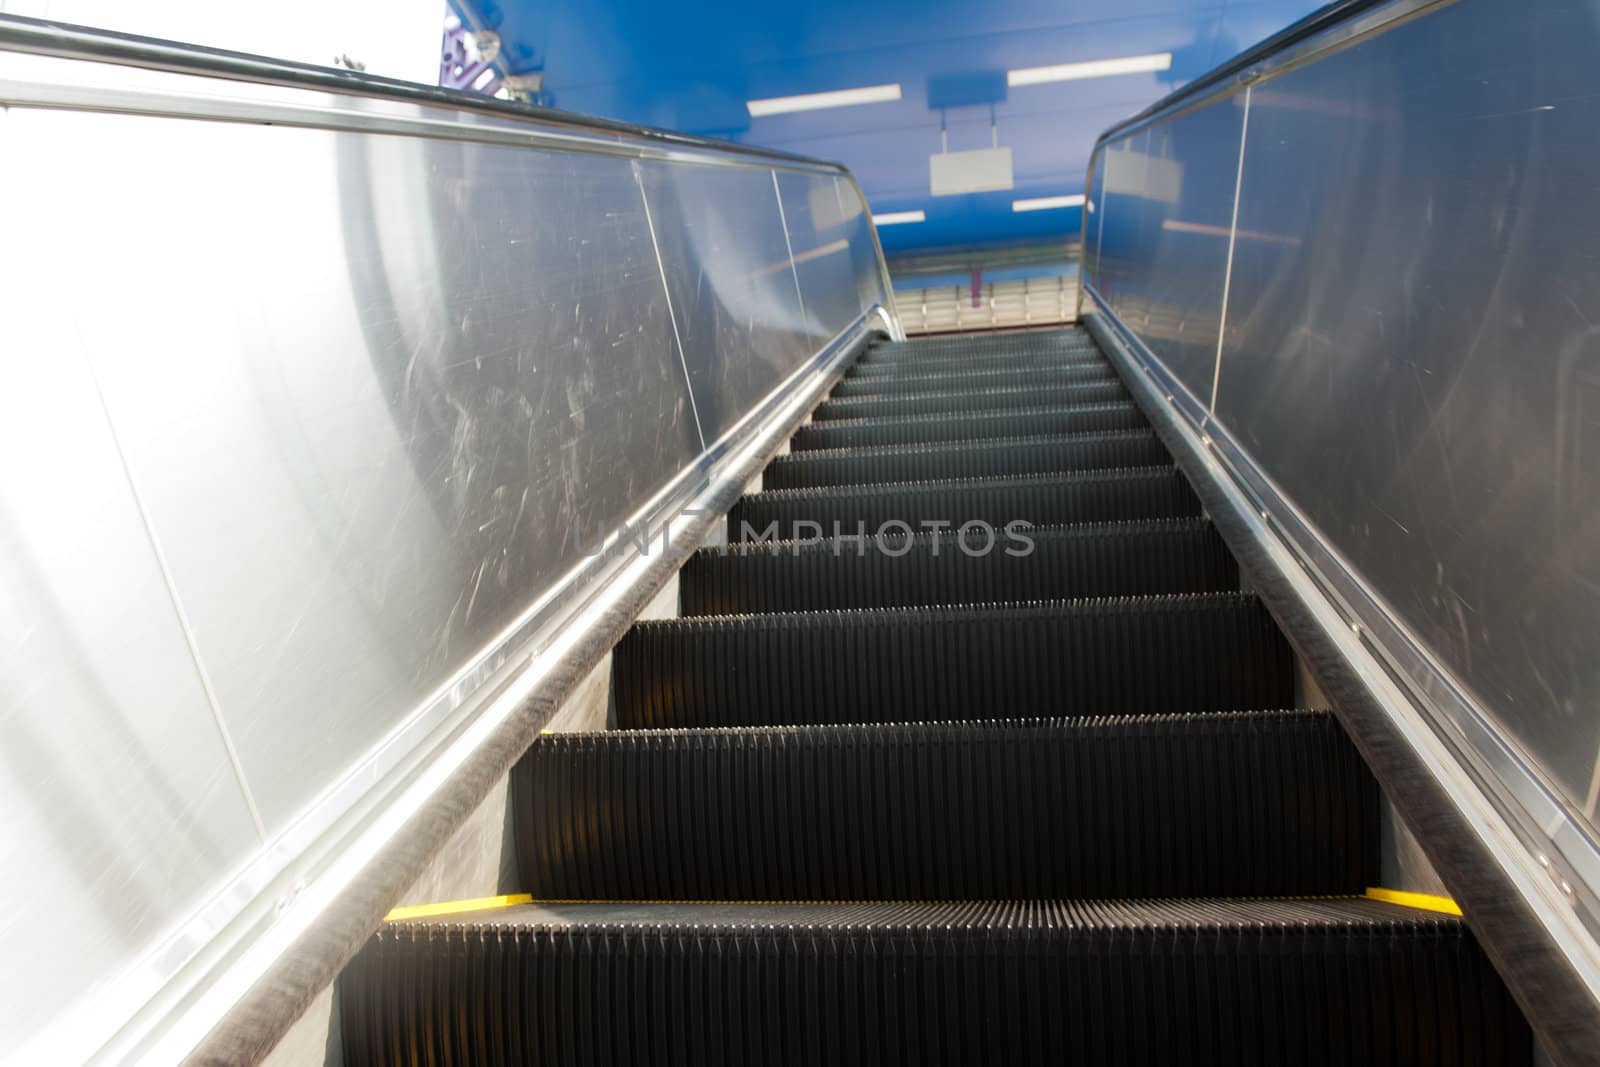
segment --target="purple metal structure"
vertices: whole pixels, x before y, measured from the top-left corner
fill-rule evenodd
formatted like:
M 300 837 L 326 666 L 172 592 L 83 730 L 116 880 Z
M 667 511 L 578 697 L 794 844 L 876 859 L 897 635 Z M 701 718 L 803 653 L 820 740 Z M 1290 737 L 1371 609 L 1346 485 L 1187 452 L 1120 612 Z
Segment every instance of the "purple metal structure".
M 441 46 L 441 60 L 438 84 L 442 87 L 495 95 L 503 83 L 502 74 L 493 64 L 499 50 L 497 38 L 495 47 L 491 52 L 482 48 L 481 36 L 470 31 L 453 12 L 447 12 Z

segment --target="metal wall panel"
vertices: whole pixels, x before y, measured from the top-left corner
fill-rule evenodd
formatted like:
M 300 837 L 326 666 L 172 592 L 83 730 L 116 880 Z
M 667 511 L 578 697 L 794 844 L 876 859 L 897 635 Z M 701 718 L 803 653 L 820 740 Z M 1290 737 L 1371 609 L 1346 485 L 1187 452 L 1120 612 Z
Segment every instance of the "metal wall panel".
M 847 214 L 843 191 L 835 176 L 794 172 L 774 172 L 782 201 L 783 214 L 804 306 L 808 336 L 813 347 L 819 347 L 859 315 L 861 304 L 850 254 L 853 217 Z
M 522 625 L 548 596 L 578 599 L 565 582 L 602 538 L 672 484 L 693 490 L 711 462 L 703 446 L 750 412 L 780 382 L 868 310 L 857 264 L 883 270 L 864 212 L 796 219 L 808 251 L 845 237 L 846 248 L 799 264 L 809 300 L 803 313 L 777 189 L 792 165 L 568 126 L 560 129 L 422 104 L 1 53 L 0 118 L 0 149 L 29 166 L 0 168 L 0 223 L 18 254 L 0 258 L 0 589 L 0 800 L 12 817 L 0 856 L 12 877 L 1 928 L 13 957 L 40 961 L 0 979 L 0 1042 L 32 1062 L 70 1062 L 91 1054 L 235 919 L 289 901 L 273 880 L 464 702 L 480 679 L 519 647 Z M 833 169 L 800 166 L 792 186 L 839 206 Z
M 1102 152 L 1104 176 L 1100 207 L 1101 211 L 1098 257 L 1094 265 L 1094 284 L 1103 297 L 1115 306 L 1125 285 L 1131 282 L 1139 264 L 1133 257 L 1137 246 L 1140 211 L 1136 202 L 1142 196 L 1142 177 L 1138 169 L 1147 149 L 1148 133 L 1142 130 L 1104 146 Z
M 116 1019 L 94 1010 L 108 977 L 145 952 L 261 844 L 230 762 L 83 353 L 77 328 L 86 310 L 72 301 L 71 273 L 50 250 L 60 246 L 62 219 L 38 208 L 40 187 L 51 178 L 43 167 L 0 166 L 0 224 L 14 253 L 0 256 L 0 376 L 0 747 L 0 870 L 5 870 L 0 932 L 7 962 L 0 976 L 0 1049 L 16 1054 L 44 1022 L 60 1017 L 91 1041 Z M 0 150 L 9 159 L 31 159 L 26 114 L 0 111 Z
M 842 229 L 850 244 L 850 258 L 856 285 L 857 301 L 863 307 L 892 305 L 889 283 L 867 203 L 855 184 L 840 177 L 834 177 L 835 191 L 843 210 Z
M 1086 196 L 1086 203 L 1082 218 L 1082 228 L 1080 248 L 1080 272 L 1083 277 L 1092 278 L 1099 272 L 1101 238 L 1104 215 L 1103 205 L 1106 153 L 1103 149 L 1096 152 L 1092 162 Z
M 717 440 L 747 409 L 821 346 L 814 343 L 804 315 L 772 173 L 766 170 L 675 166 L 646 162 L 637 165 L 652 217 L 700 423 L 707 443 Z
M 1107 295 L 1118 316 L 1138 329 L 1142 338 L 1202 402 L 1210 402 L 1215 367 L 1238 168 L 1238 147 L 1243 129 L 1246 97 L 1242 95 L 1133 134 L 1123 150 L 1103 153 L 1112 163 L 1106 179 L 1106 199 L 1112 201 L 1099 251 L 1106 268 L 1116 272 L 1117 282 Z
M 1600 30 L 1589 8 L 1555 1 L 1459 0 L 1259 78 L 1250 87 L 1146 124 L 1107 146 L 1100 258 L 1088 261 L 1092 284 L 1123 321 L 1206 403 L 1205 337 L 1217 334 L 1199 310 L 1228 292 L 1216 401 L 1217 419 L 1493 723 L 1503 738 L 1591 831 L 1600 833 L 1600 657 L 1600 479 L 1591 468 L 1600 444 L 1594 412 L 1600 405 L 1600 193 L 1600 152 L 1587 99 Z M 1148 196 L 1152 159 L 1178 166 L 1177 199 Z M 1237 220 L 1226 219 L 1227 178 L 1240 166 Z M 1177 241 L 1171 220 L 1199 223 Z M 1239 103 L 1248 96 L 1248 129 L 1240 130 Z M 1232 260 L 1209 251 L 1232 240 Z
M 158 118 L 33 116 L 62 170 L 55 193 L 82 205 L 74 225 L 101 238 L 103 251 L 74 269 L 98 307 L 79 324 L 184 603 L 269 832 L 280 828 L 515 618 L 538 591 L 580 560 L 579 537 L 611 529 L 700 451 L 660 277 L 631 164 L 623 159 L 318 131 L 211 128 Z M 198 235 L 225 231 L 228 242 L 203 248 L 171 238 L 174 218 Z M 108 159 L 118 160 L 117 195 L 107 197 L 96 174 Z M 165 159 L 188 159 L 189 180 L 171 182 Z
M 1218 413 L 1309 516 L 1514 737 L 1574 806 L 1595 821 L 1600 751 L 1600 481 L 1595 413 L 1600 401 L 1600 147 L 1587 97 L 1600 44 L 1600 26 L 1586 5 L 1467 0 L 1259 85 L 1253 95 Z

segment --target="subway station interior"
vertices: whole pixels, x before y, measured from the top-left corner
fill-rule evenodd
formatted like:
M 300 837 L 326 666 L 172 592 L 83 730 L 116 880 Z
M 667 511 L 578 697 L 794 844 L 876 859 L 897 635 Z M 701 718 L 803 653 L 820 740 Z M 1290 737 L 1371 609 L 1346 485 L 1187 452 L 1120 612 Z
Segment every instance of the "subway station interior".
M 624 0 L 0 0 L 0 947 L 0 1061 L 7 1064 L 532 1065 L 1574 1065 L 1600 1063 L 1600 465 L 1600 313 L 1600 20 L 1595 0 L 816 0 L 808 5 Z

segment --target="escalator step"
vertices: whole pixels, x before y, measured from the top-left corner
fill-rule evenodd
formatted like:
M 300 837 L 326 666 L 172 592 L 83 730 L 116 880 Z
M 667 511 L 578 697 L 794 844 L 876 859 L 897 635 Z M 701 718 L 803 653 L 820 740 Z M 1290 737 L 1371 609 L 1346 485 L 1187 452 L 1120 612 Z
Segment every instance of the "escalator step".
M 1222 539 L 1205 519 L 1192 518 L 1111 524 L 1041 527 L 1026 531 L 1030 545 L 993 542 L 979 529 L 963 535 L 954 530 L 869 540 L 854 537 L 810 543 L 782 542 L 737 544 L 695 552 L 680 573 L 680 611 L 687 616 L 974 603 L 1229 591 L 1239 589 L 1238 567 Z
M 1531 1061 L 1531 1036 L 1508 993 L 1459 919 L 1364 899 L 1269 899 L 794 905 L 748 904 L 539 904 L 386 925 L 353 960 L 340 989 L 346 1067 L 402 1063 L 585 1067 L 602 1064 L 650 1064 L 656 1067 L 988 1064 L 1251 1065 L 1524 1065 Z
M 539 737 L 513 773 L 515 824 L 524 885 L 536 898 L 574 900 L 946 900 L 1074 897 L 1241 896 L 1361 893 L 1378 875 L 1377 784 L 1336 722 L 1323 712 L 1272 711 L 1231 714 L 986 722 L 555 734 Z
M 613 687 L 618 722 L 624 729 L 964 720 L 977 718 L 1182 713 L 1288 707 L 1294 698 L 1292 653 L 1267 612 L 1254 597 L 1240 593 L 1106 600 L 713 617 L 642 622 L 633 626 L 614 650 Z
M 1048 343 L 1085 342 L 1092 339 L 1086 328 L 1073 323 L 1045 328 L 977 331 L 919 336 L 900 341 L 881 339 L 875 341 L 872 347 L 889 348 L 920 346 L 930 347 L 974 345 L 985 346 L 1025 343 Z
M 941 442 L 1148 428 L 1148 422 L 1131 401 L 1093 404 L 1045 406 L 974 414 L 946 413 L 905 417 L 839 420 L 808 424 L 799 428 L 791 441 L 795 451 Z
M 950 413 L 977 413 L 988 411 L 1108 402 L 1128 399 L 1128 395 L 1120 380 L 1056 384 L 1048 380 L 1025 386 L 979 388 L 965 392 L 923 392 L 857 396 L 824 401 L 812 413 L 813 421 L 821 421 Z
M 1094 469 L 1152 466 L 1172 463 L 1170 455 L 1150 430 L 1126 430 L 1087 434 L 1065 434 L 854 449 L 815 450 L 776 457 L 763 472 L 763 487 L 770 490 L 846 485 L 1043 474 Z
M 1200 505 L 1187 481 L 1173 466 L 1099 470 L 997 479 L 953 479 L 941 481 L 824 487 L 756 493 L 741 498 L 728 514 L 730 540 L 753 540 L 745 531 L 762 531 L 777 523 L 776 538 L 789 539 L 835 535 L 834 522 L 844 534 L 856 534 L 861 522 L 869 535 L 909 527 L 917 533 L 923 523 L 944 521 L 956 527 L 969 521 L 985 521 L 997 529 L 1015 521 L 1047 525 L 1190 516 L 1200 514 Z M 800 523 L 820 524 L 810 535 Z M 904 524 L 884 531 L 884 524 Z
M 1051 350 L 999 352 L 980 358 L 962 354 L 932 355 L 911 361 L 857 362 L 847 371 L 847 380 L 893 382 L 898 380 L 981 373 L 996 374 L 1030 373 L 1045 376 L 1061 371 L 1089 368 L 1100 369 L 1110 365 L 1095 347 Z
M 981 337 L 974 336 L 879 343 L 868 348 L 861 357 L 862 364 L 879 364 L 895 362 L 911 363 L 942 359 L 982 359 L 1022 354 L 1077 352 L 1099 352 L 1090 334 L 1080 331 L 1062 330 L 1019 334 L 998 334 Z
M 1038 368 L 1001 368 L 924 373 L 908 373 L 893 375 L 848 375 L 833 388 L 831 397 L 840 398 L 860 395 L 911 392 L 965 392 L 976 388 L 1032 385 L 1044 381 L 1056 384 L 1116 380 L 1115 370 L 1106 362 L 1096 361 L 1066 364 L 1043 371 Z

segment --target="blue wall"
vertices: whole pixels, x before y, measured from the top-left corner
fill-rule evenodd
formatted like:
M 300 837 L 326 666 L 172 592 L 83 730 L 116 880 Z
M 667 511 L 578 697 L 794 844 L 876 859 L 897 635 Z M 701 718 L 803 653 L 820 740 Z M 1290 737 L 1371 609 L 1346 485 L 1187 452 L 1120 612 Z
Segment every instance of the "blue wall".
M 1098 131 L 1320 6 L 1307 0 L 1208 3 L 1153 0 L 1008 0 L 863 3 L 823 0 L 787 4 L 709 0 L 692 6 L 628 0 L 462 0 L 484 25 L 499 30 L 511 72 L 543 71 L 547 102 L 557 107 L 839 160 L 854 170 L 876 212 L 923 209 L 927 222 L 883 228 L 881 237 L 888 253 L 1075 237 L 1079 226 L 1078 208 L 1014 214 L 1012 199 L 1082 193 L 1088 152 Z M 1000 143 L 1014 149 L 1016 188 L 1010 192 L 931 198 L 927 157 L 940 149 L 940 103 L 982 100 L 996 83 L 1005 98 L 995 105 Z M 1174 53 L 1171 71 L 1004 89 L 1004 70 L 1165 51 Z M 750 119 L 746 100 L 886 83 L 900 82 L 905 96 L 897 102 Z M 951 150 L 989 146 L 990 106 L 981 102 L 946 109 Z

